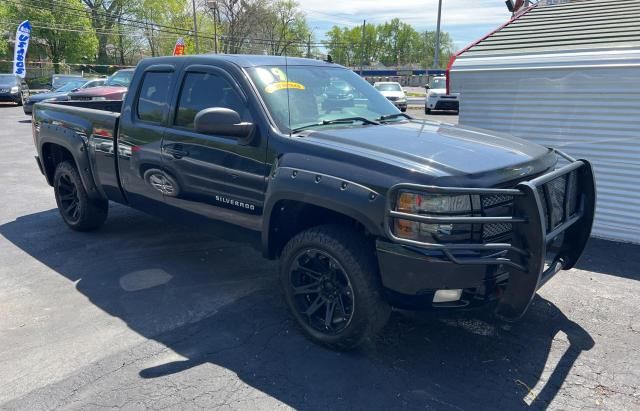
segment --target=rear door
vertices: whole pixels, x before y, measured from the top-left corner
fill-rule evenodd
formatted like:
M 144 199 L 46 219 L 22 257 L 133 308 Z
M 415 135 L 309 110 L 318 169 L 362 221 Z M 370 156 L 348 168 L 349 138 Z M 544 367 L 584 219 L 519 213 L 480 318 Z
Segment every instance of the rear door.
M 266 141 L 257 134 L 250 143 L 246 144 L 233 137 L 200 133 L 194 129 L 194 119 L 197 113 L 203 109 L 217 107 L 229 108 L 238 112 L 243 122 L 255 122 L 257 117 L 241 88 L 231 74 L 219 67 L 194 65 L 185 69 L 181 76 L 179 91 L 175 101 L 175 113 L 165 133 L 162 146 L 163 163 L 167 177 L 178 185 L 172 195 L 165 196 L 165 201 L 171 206 L 207 217 L 225 221 L 259 231 L 264 197 L 266 167 Z M 260 134 L 258 126 L 255 133 Z
M 168 122 L 169 110 L 169 103 L 173 97 L 176 79 L 176 66 L 167 64 L 147 66 L 142 76 L 131 89 L 137 93 L 131 103 L 123 106 L 117 149 L 119 177 L 128 202 L 132 206 L 141 210 L 155 213 L 161 211 L 164 193 L 171 193 L 171 185 L 161 178 L 162 172 L 161 141 Z

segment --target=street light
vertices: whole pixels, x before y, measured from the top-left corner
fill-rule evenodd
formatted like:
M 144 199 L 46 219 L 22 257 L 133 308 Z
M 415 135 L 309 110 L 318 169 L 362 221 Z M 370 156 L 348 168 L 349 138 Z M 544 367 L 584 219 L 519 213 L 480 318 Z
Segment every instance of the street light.
M 217 11 L 217 0 L 206 0 L 206 4 L 209 9 L 213 11 L 214 23 L 214 53 L 218 54 L 217 26 L 217 17 L 216 19 Z

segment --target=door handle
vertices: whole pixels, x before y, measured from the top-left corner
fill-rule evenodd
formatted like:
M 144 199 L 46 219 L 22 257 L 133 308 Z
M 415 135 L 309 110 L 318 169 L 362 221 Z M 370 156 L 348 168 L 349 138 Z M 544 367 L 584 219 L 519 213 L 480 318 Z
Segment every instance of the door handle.
M 165 147 L 164 150 L 166 153 L 172 156 L 177 159 L 188 156 L 189 154 L 187 151 L 176 148 Z

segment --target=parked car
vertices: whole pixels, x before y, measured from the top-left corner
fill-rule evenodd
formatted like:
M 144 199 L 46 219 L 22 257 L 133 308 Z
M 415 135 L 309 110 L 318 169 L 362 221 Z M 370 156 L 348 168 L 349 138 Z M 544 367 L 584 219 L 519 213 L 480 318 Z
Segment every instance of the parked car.
M 425 86 L 427 94 L 425 102 L 425 114 L 429 113 L 433 110 L 451 110 L 459 112 L 459 103 L 460 93 L 447 93 L 446 82 L 446 77 L 442 76 L 440 77 L 435 77 L 431 80 L 430 84 Z
M 32 114 L 33 105 L 38 102 L 41 102 L 47 100 L 64 101 L 69 100 L 69 93 L 77 91 L 97 87 L 104 85 L 106 79 L 88 79 L 82 78 L 69 81 L 59 88 L 51 92 L 41 93 L 32 95 L 24 102 L 23 109 L 25 114 L 30 115 Z
M 349 83 L 341 80 L 334 80 L 327 83 L 324 89 L 322 105 L 324 110 L 329 112 L 336 110 L 340 110 L 346 107 L 350 107 L 354 105 L 354 90 Z
M 116 72 L 106 80 L 103 86 L 80 90 L 69 94 L 69 98 L 72 100 L 88 101 L 121 100 L 127 91 L 128 87 L 133 75 L 133 69 L 124 69 Z
M 63 86 L 67 83 L 73 81 L 78 81 L 83 79 L 83 75 L 71 75 L 57 74 L 53 74 L 51 81 L 51 90 L 55 90 Z
M 27 84 L 24 79 L 13 74 L 0 74 L 0 102 L 13 102 L 19 106 L 23 105 L 24 101 L 29 97 L 29 89 Z
M 561 270 L 574 267 L 589 238 L 595 207 L 595 185 L 591 166 L 587 160 L 575 160 L 555 150 L 499 133 L 410 118 L 399 110 L 366 81 L 347 68 L 322 61 L 274 56 L 205 55 L 145 59 L 139 63 L 124 101 L 73 101 L 36 104 L 33 118 L 37 163 L 54 193 L 62 219 L 73 231 L 97 230 L 106 220 L 111 200 L 179 222 L 192 223 L 223 238 L 248 242 L 261 249 L 265 258 L 280 259 L 279 277 L 290 312 L 309 339 L 335 349 L 348 350 L 376 334 L 388 320 L 391 306 L 446 310 L 494 307 L 498 317 L 511 321 L 522 318 L 539 288 Z M 345 82 L 359 100 L 355 105 L 325 112 L 320 103 L 328 86 Z
M 389 100 L 399 109 L 403 112 L 406 112 L 407 108 L 407 99 L 406 95 L 401 86 L 398 82 L 375 82 L 373 86 L 384 96 Z

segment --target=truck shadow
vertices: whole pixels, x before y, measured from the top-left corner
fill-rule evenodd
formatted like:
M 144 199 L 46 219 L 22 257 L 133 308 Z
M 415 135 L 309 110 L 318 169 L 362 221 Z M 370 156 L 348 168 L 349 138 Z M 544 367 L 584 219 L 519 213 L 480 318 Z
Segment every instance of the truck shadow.
M 336 353 L 317 346 L 304 339 L 290 319 L 274 278 L 276 266 L 251 249 L 165 223 L 137 212 L 117 206 L 111 208 L 110 220 L 98 234 L 71 233 L 62 223 L 56 209 L 29 215 L 0 226 L 0 233 L 23 251 L 76 284 L 76 289 L 102 310 L 123 321 L 134 331 L 165 346 L 187 359 L 149 367 L 144 364 L 132 363 L 141 379 L 175 378 L 203 364 L 211 363 L 232 371 L 245 383 L 294 408 L 380 409 L 417 408 L 453 409 L 544 408 L 553 400 L 581 352 L 593 348 L 594 342 L 585 330 L 570 320 L 552 303 L 538 296 L 524 321 L 511 326 L 498 325 L 485 313 L 460 313 L 441 316 L 424 313 L 396 312 L 381 336 L 353 353 Z M 548 356 L 553 343 L 560 355 Z

